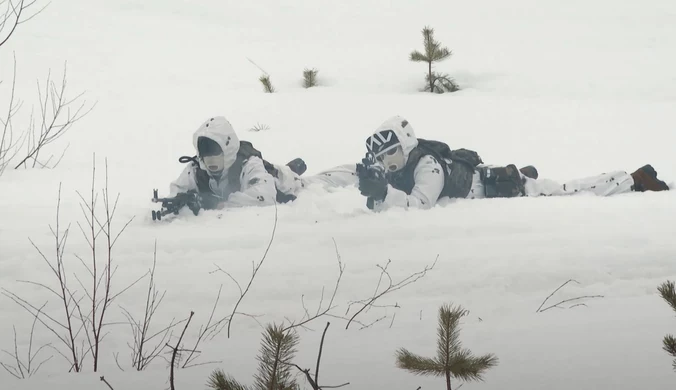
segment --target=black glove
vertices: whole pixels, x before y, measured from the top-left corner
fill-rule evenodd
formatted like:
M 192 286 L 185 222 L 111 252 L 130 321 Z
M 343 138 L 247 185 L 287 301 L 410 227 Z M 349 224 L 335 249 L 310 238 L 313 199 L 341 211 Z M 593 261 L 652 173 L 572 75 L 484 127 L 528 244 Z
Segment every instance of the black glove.
M 362 175 L 359 175 L 359 182 L 358 187 L 362 195 L 378 201 L 384 200 L 387 194 L 388 181 L 383 171 L 375 169 L 366 169 Z
M 299 176 L 303 174 L 307 169 L 306 163 L 301 158 L 297 158 L 287 163 L 286 165 L 290 167 L 291 170 Z
M 214 194 L 208 193 L 203 193 L 197 198 L 199 207 L 203 209 L 208 210 L 218 209 L 220 203 L 225 200 L 219 197 Z

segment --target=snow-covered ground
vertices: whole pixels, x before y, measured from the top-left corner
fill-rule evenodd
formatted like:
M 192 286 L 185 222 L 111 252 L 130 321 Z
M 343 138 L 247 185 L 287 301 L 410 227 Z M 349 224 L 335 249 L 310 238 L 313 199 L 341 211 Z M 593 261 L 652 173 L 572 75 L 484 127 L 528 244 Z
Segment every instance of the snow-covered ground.
M 301 155 L 308 164 L 308 174 L 361 159 L 367 135 L 391 114 L 407 117 L 419 136 L 478 151 L 487 163 L 536 165 L 542 177 L 563 180 L 619 169 L 631 171 L 649 162 L 671 186 L 676 183 L 676 161 L 672 155 L 676 137 L 676 2 L 651 0 L 641 2 L 494 0 L 480 2 L 425 0 L 319 1 L 53 0 L 43 13 L 21 26 L 0 52 L 0 105 L 7 106 L 14 51 L 18 64 L 17 93 L 25 102 L 14 126 L 24 129 L 37 96 L 36 78 L 43 82 L 49 69 L 58 81 L 67 62 L 69 96 L 82 92 L 97 107 L 44 152 L 57 155 L 68 145 L 62 164 L 52 170 L 7 170 L 0 178 L 0 286 L 60 316 L 59 300 L 49 292 L 19 279 L 55 286 L 55 278 L 28 238 L 52 260 L 54 244 L 49 225 L 55 226 L 57 195 L 61 184 L 61 229 L 71 224 L 64 256 L 74 288 L 88 273 L 75 255 L 88 261 L 88 245 L 77 224 L 86 225 L 77 192 L 89 197 L 95 153 L 98 191 L 103 187 L 106 158 L 111 197 L 121 194 L 113 225 L 114 232 L 133 219 L 114 246 L 116 292 L 151 268 L 157 240 L 157 284 L 168 293 L 154 320 L 155 328 L 196 311 L 184 340 L 194 342 L 200 325 L 207 321 L 220 286 L 223 290 L 215 316 L 229 315 L 240 293 L 225 273 L 210 273 L 220 266 L 244 285 L 268 246 L 277 211 L 276 235 L 263 265 L 237 311 L 253 315 L 263 324 L 303 318 L 303 303 L 315 313 L 324 289 L 324 308 L 338 276 L 336 246 L 345 269 L 332 313 L 344 317 L 349 301 L 370 297 L 379 281 L 379 265 L 387 264 L 395 283 L 437 261 L 424 278 L 376 301 L 380 305 L 356 317 L 365 325 L 386 317 L 365 329 L 335 317 L 321 317 L 302 330 L 297 363 L 312 370 L 325 321 L 331 320 L 322 358 L 321 378 L 327 384 L 350 382 L 350 389 L 443 389 L 443 378 L 417 377 L 395 367 L 394 353 L 400 346 L 421 354 L 435 354 L 436 310 L 443 303 L 461 304 L 470 311 L 460 332 L 464 344 L 478 354 L 495 353 L 501 361 L 478 383 L 463 384 L 467 389 L 674 389 L 676 381 L 669 356 L 660 348 L 663 335 L 676 332 L 676 318 L 655 292 L 661 281 L 676 279 L 676 195 L 672 192 L 623 195 L 605 198 L 582 195 L 565 198 L 453 201 L 426 211 L 395 210 L 373 215 L 356 189 L 307 190 L 293 204 L 190 215 L 159 223 L 150 220 L 152 188 L 168 194 L 168 185 L 183 169 L 177 157 L 193 154 L 191 134 L 208 116 L 223 115 L 271 161 L 283 163 Z M 54 355 L 32 379 L 17 380 L 0 369 L 1 389 L 106 389 L 99 377 L 103 374 L 115 389 L 168 389 L 168 365 L 159 358 L 142 374 L 129 369 L 129 325 L 113 323 L 103 344 L 99 372 L 93 373 L 89 359 L 82 374 L 68 374 L 68 363 L 52 349 L 44 349 L 35 362 Z M 200 345 L 200 362 L 221 362 L 177 371 L 176 389 L 203 389 L 209 372 L 219 366 L 245 383 L 253 383 L 261 329 L 253 318 L 237 315 L 231 329 Z M 428 24 L 455 54 L 436 68 L 453 76 L 464 90 L 453 94 L 433 95 L 420 92 L 426 65 L 408 61 L 409 51 L 422 48 L 421 29 Z M 0 348 L 13 353 L 12 325 L 17 326 L 19 353 L 27 349 L 32 317 L 4 295 L 0 300 Z M 125 322 L 120 307 L 142 314 L 146 279 L 117 298 L 109 313 L 111 322 Z M 535 312 L 545 298 L 568 279 L 576 279 L 550 298 L 550 303 L 585 295 L 602 295 L 574 308 Z M 319 68 L 320 87 L 306 90 L 300 84 L 305 67 Z M 64 351 L 48 330 L 37 325 L 33 349 L 50 342 Z M 269 73 L 278 93 L 266 95 L 257 79 L 262 73 L 249 59 Z M 249 132 L 257 123 L 269 125 L 269 130 Z M 3 352 L 0 362 L 13 364 Z

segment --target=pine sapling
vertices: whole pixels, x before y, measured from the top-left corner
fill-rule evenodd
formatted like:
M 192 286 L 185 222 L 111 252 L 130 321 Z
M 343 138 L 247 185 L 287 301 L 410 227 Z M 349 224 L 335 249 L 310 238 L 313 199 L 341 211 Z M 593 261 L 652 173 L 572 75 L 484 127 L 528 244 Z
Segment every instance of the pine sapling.
M 313 68 L 314 69 L 308 69 L 306 68 L 303 72 L 304 84 L 304 88 L 309 88 L 317 86 L 317 78 L 318 70 Z
M 249 129 L 249 131 L 256 132 L 267 130 L 271 129 L 270 128 L 270 126 L 266 124 L 262 124 L 258 123 L 257 124 Z
M 658 288 L 660 295 L 669 305 L 676 313 L 676 292 L 675 283 L 672 281 L 667 281 L 660 285 Z M 664 337 L 663 342 L 663 349 L 671 356 L 675 358 L 672 364 L 674 370 L 676 371 L 676 339 L 673 335 L 669 334 Z
M 294 330 L 285 332 L 281 326 L 273 325 L 268 325 L 264 333 L 260 351 L 257 359 L 259 362 L 258 373 L 254 376 L 257 388 L 262 389 L 278 390 L 285 389 L 296 389 L 298 387 L 291 373 L 291 367 L 286 363 L 293 360 L 297 351 L 296 348 L 300 339 Z
M 231 376 L 227 374 L 221 369 L 215 369 L 210 375 L 208 380 L 207 385 L 210 389 L 219 390 L 251 390 L 251 388 L 238 382 Z
M 266 74 L 267 75 L 262 75 L 259 79 L 259 80 L 263 86 L 266 93 L 274 93 L 275 89 L 271 83 L 270 78 L 270 76 Z
M 442 61 L 450 57 L 452 53 L 447 47 L 441 47 L 441 43 L 434 39 L 434 29 L 427 26 L 422 29 L 424 48 L 424 54 L 416 50 L 410 53 L 410 60 L 414 62 L 424 62 L 428 64 L 428 72 L 426 76 L 426 84 L 425 91 L 440 93 L 447 91 L 452 93 L 460 89 L 451 77 L 445 74 L 440 74 L 432 71 L 432 63 Z
M 212 390 L 296 390 L 300 388 L 291 373 L 291 367 L 288 363 L 294 359 L 299 338 L 294 329 L 286 332 L 282 326 L 268 324 L 263 334 L 260 351 L 257 357 L 259 363 L 258 370 L 254 377 L 254 386 L 248 386 L 241 383 L 231 376 L 226 374 L 221 369 L 213 370 L 206 385 Z
M 498 364 L 498 358 L 492 354 L 475 357 L 469 349 L 463 348 L 459 339 L 459 321 L 467 312 L 461 307 L 453 307 L 445 304 L 439 309 L 438 318 L 438 326 L 437 355 L 434 359 L 414 354 L 403 348 L 399 349 L 396 354 L 398 367 L 419 375 L 443 376 L 446 380 L 446 390 L 452 390 L 451 377 L 465 381 L 482 381 L 484 372 Z

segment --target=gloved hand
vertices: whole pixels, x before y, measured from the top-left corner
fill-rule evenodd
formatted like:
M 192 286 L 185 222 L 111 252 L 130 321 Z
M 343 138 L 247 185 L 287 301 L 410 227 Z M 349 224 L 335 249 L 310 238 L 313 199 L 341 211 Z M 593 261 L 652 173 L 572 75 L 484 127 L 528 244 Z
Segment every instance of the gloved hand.
M 307 166 L 305 162 L 301 158 L 297 158 L 285 164 L 293 171 L 293 172 L 300 176 L 307 170 Z
M 360 174 L 358 186 L 361 194 L 374 200 L 381 201 L 385 199 L 387 192 L 388 183 L 386 178 L 384 172 L 374 169 L 369 169 L 361 175 Z

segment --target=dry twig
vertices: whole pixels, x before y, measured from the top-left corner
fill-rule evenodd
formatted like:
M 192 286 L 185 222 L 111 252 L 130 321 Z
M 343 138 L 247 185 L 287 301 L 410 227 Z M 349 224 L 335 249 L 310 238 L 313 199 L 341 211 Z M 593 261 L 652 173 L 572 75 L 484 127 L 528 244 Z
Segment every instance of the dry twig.
M 579 282 L 573 279 L 569 279 L 556 289 L 548 296 L 545 299 L 541 304 L 536 311 L 536 313 L 540 313 L 554 308 L 562 308 L 561 305 L 566 303 L 583 299 L 598 298 L 603 298 L 603 295 L 589 295 L 577 297 L 560 301 L 543 309 L 542 308 L 549 299 L 557 292 L 569 283 L 572 282 L 579 284 Z M 583 303 L 579 303 L 568 307 L 569 309 L 574 307 L 581 306 L 588 306 Z
M 372 297 L 367 299 L 351 302 L 348 307 L 346 314 L 347 315 L 352 305 L 361 305 L 362 307 L 354 314 L 352 316 L 348 322 L 345 329 L 349 328 L 351 322 L 361 313 L 368 308 L 375 307 L 374 304 L 378 299 L 387 294 L 396 291 L 413 283 L 424 277 L 428 271 L 432 270 L 436 264 L 438 257 L 438 255 L 434 262 L 431 266 L 427 266 L 421 271 L 415 273 L 407 277 L 396 283 L 394 283 L 387 269 L 391 261 L 390 259 L 384 267 L 377 264 L 377 267 L 381 269 L 380 277 L 375 291 Z M 378 292 L 383 278 L 384 275 L 388 279 L 387 287 L 382 292 Z M 385 307 L 394 307 L 399 308 L 398 303 L 393 306 L 382 306 Z
M 277 227 L 278 215 L 277 203 L 275 201 L 274 205 L 275 209 L 274 222 L 270 239 L 262 257 L 258 263 L 252 263 L 252 274 L 245 289 L 243 289 L 237 280 L 228 273 L 217 266 L 217 269 L 211 272 L 224 272 L 230 279 L 234 281 L 238 288 L 240 295 L 230 315 L 223 318 L 217 321 L 212 325 L 207 324 L 205 331 L 208 329 L 212 331 L 212 337 L 219 333 L 222 329 L 222 325 L 227 324 L 227 337 L 230 338 L 232 321 L 235 315 L 238 314 L 237 309 L 250 289 L 256 276 L 258 273 L 266 258 L 274 240 Z M 219 297 L 220 295 L 220 288 L 219 290 Z
M 209 362 L 192 365 L 188 365 L 197 358 L 200 352 L 197 349 L 201 341 L 205 338 L 211 336 L 212 340 L 217 333 L 217 329 L 219 322 L 212 324 L 211 323 L 213 319 L 216 308 L 220 299 L 222 288 L 221 284 L 216 299 L 209 318 L 206 325 L 201 326 L 198 333 L 198 337 L 192 349 L 185 351 L 190 353 L 189 354 L 182 366 L 182 368 L 188 368 L 193 366 L 207 364 L 217 362 Z
M 18 26 L 30 20 L 44 10 L 49 4 L 49 3 L 28 17 L 28 9 L 35 4 L 37 0 L 33 0 L 29 2 L 25 0 L 0 0 L 0 47 L 6 43 L 16 30 Z M 9 31 L 5 32 L 8 27 Z M 4 6 L 4 11 L 1 10 Z
M 10 95 L 9 102 L 6 114 L 0 119 L 0 176 L 2 174 L 12 159 L 14 159 L 19 152 L 25 138 L 25 133 L 15 139 L 12 123 L 13 118 L 17 113 L 22 105 L 22 101 L 16 101 L 15 91 L 16 87 L 16 57 L 14 54 L 13 63 L 13 70 L 12 85 L 10 91 Z
M 27 134 L 28 145 L 25 157 L 14 168 L 27 167 L 31 160 L 31 167 L 54 168 L 60 162 L 64 155 L 66 150 L 64 150 L 60 158 L 50 167 L 49 164 L 53 157 L 52 155 L 46 162 L 40 162 L 39 157 L 44 148 L 61 137 L 71 128 L 73 124 L 81 119 L 94 109 L 95 104 L 85 112 L 86 100 L 71 114 L 70 105 L 83 96 L 84 92 L 70 100 L 66 98 L 66 65 L 64 65 L 64 72 L 61 85 L 58 89 L 54 82 L 50 81 L 51 71 L 48 75 L 44 93 L 38 80 L 38 89 L 40 104 L 40 121 L 36 129 L 32 112 L 31 114 L 30 125 Z
M 33 341 L 35 326 L 38 320 L 38 315 L 46 305 L 46 303 L 39 308 L 37 313 L 34 318 L 31 328 L 28 348 L 26 360 L 22 361 L 19 355 L 18 349 L 17 334 L 15 326 L 13 326 L 14 342 L 14 349 L 13 354 L 5 350 L 2 351 L 13 359 L 16 365 L 12 365 L 0 362 L 0 365 L 10 374 L 18 379 L 30 378 L 39 371 L 43 364 L 50 360 L 54 356 L 51 356 L 42 361 L 35 368 L 33 362 L 44 348 L 52 346 L 48 344 L 43 345 L 34 352 L 33 351 Z
M 319 371 L 324 342 L 326 333 L 331 322 L 327 322 L 326 326 L 322 334 L 319 350 L 316 362 L 316 367 L 314 379 L 309 369 L 303 369 L 295 363 L 287 362 L 284 363 L 293 366 L 303 373 L 308 381 L 313 390 L 329 389 L 334 388 L 338 388 L 346 386 L 350 384 L 349 382 L 334 386 L 320 385 L 319 382 Z
M 335 298 L 340 285 L 345 268 L 335 239 L 333 239 L 338 265 L 338 276 L 330 299 L 326 308 L 322 309 L 324 298 L 324 287 L 322 290 L 320 301 L 316 313 L 311 316 L 305 305 L 303 296 L 302 295 L 301 300 L 305 314 L 298 323 L 293 323 L 284 329 L 284 331 L 299 327 L 303 327 L 312 321 L 325 315 L 328 315 L 329 311 L 337 307 L 334 303 Z
M 191 311 L 184 328 L 177 342 L 175 347 L 168 344 L 166 345 L 173 350 L 172 351 L 170 366 L 170 386 L 171 390 L 175 390 L 175 385 L 174 380 L 175 376 L 174 371 L 175 373 L 175 367 L 177 366 L 176 361 L 177 355 L 180 349 L 180 345 L 192 318 L 194 315 L 194 311 Z
M 112 289 L 112 279 L 118 267 L 113 267 L 113 248 L 119 237 L 133 219 L 129 220 L 115 236 L 112 231 L 112 223 L 117 205 L 117 200 L 111 205 L 108 188 L 107 160 L 106 163 L 106 178 L 103 192 L 104 214 L 102 218 L 98 217 L 96 211 L 96 201 L 98 197 L 95 190 L 96 167 L 94 163 L 92 174 L 91 203 L 87 203 L 80 194 L 82 201 L 81 208 L 88 225 L 89 234 L 85 233 L 85 229 L 78 223 L 83 234 L 91 249 L 91 267 L 79 256 L 75 255 L 85 267 L 90 277 L 91 288 L 87 289 L 81 278 L 75 273 L 74 278 L 81 288 L 82 293 L 73 289 L 67 275 L 64 259 L 65 244 L 70 230 L 70 225 L 62 235 L 59 220 L 61 197 L 61 184 L 57 201 L 57 214 L 56 229 L 50 228 L 55 240 L 55 262 L 50 261 L 36 245 L 31 241 L 34 247 L 50 268 L 58 283 L 57 287 L 51 287 L 46 284 L 29 281 L 19 281 L 41 287 L 57 297 L 63 304 L 63 319 L 59 320 L 37 308 L 26 300 L 6 289 L 2 289 L 4 294 L 33 315 L 37 317 L 39 322 L 55 335 L 67 349 L 65 353 L 51 347 L 71 364 L 70 371 L 80 372 L 83 367 L 83 360 L 91 354 L 93 361 L 93 371 L 98 371 L 101 344 L 107 335 L 104 328 L 112 324 L 105 321 L 107 311 L 114 300 L 146 276 L 144 275 L 126 287 L 115 293 Z M 97 242 L 101 233 L 104 235 L 106 255 L 102 263 L 97 257 Z
M 160 356 L 167 340 L 171 338 L 171 332 L 174 327 L 185 321 L 185 319 L 174 323 L 174 319 L 164 328 L 151 334 L 150 331 L 151 323 L 155 313 L 161 304 L 166 294 L 166 290 L 160 294 L 156 289 L 155 278 L 155 274 L 157 258 L 157 243 L 155 242 L 153 257 L 153 265 L 150 271 L 150 277 L 146 299 L 144 314 L 142 320 L 136 320 L 128 310 L 121 308 L 131 327 L 133 338 L 133 344 L 127 344 L 132 351 L 131 356 L 131 366 L 138 371 L 143 371 L 154 360 Z M 152 340 L 159 336 L 159 340 L 153 346 L 149 345 Z
M 50 227 L 55 243 L 55 259 L 53 264 L 35 244 L 29 239 L 31 243 L 52 271 L 58 283 L 58 288 L 52 288 L 44 284 L 25 281 L 27 283 L 36 285 L 43 288 L 57 296 L 63 305 L 64 320 L 58 320 L 44 312 L 16 294 L 4 288 L 2 293 L 34 316 L 43 325 L 61 341 L 66 348 L 68 356 L 54 347 L 51 347 L 71 364 L 70 370 L 80 372 L 85 355 L 85 351 L 79 351 L 76 342 L 76 338 L 79 331 L 75 326 L 76 317 L 74 315 L 75 303 L 79 301 L 70 293 L 64 260 L 64 251 L 69 232 L 70 226 L 62 233 L 60 223 L 61 185 L 60 183 L 57 197 L 56 218 L 55 228 Z M 62 331 L 66 334 L 61 334 L 58 330 Z
M 111 204 L 108 186 L 108 169 L 107 158 L 105 162 L 105 185 L 102 193 L 103 197 L 104 212 L 102 220 L 96 215 L 96 207 L 98 196 L 95 190 L 96 171 L 95 154 L 92 172 L 91 198 L 88 203 L 79 191 L 77 193 L 82 201 L 80 206 L 87 224 L 87 233 L 78 221 L 78 225 L 91 250 L 91 269 L 80 256 L 76 256 L 86 268 L 91 278 L 91 290 L 87 290 L 80 278 L 76 276 L 77 281 L 83 289 L 88 300 L 88 311 L 85 316 L 78 299 L 75 304 L 79 319 L 82 323 L 93 360 L 93 369 L 95 373 L 98 369 L 101 343 L 106 335 L 102 333 L 105 323 L 105 316 L 112 302 L 119 296 L 144 278 L 147 273 L 142 276 L 120 291 L 115 293 L 112 290 L 112 280 L 118 266 L 113 266 L 113 248 L 118 239 L 135 217 L 133 217 L 125 223 L 117 234 L 113 234 L 112 224 L 119 199 L 119 192 L 113 205 Z M 105 256 L 103 262 L 103 269 L 99 275 L 100 263 L 97 254 L 97 239 L 102 232 L 105 240 Z
M 114 389 L 110 384 L 104 377 L 105 376 L 101 376 L 100 379 L 101 381 L 105 383 L 110 390 L 114 390 Z

